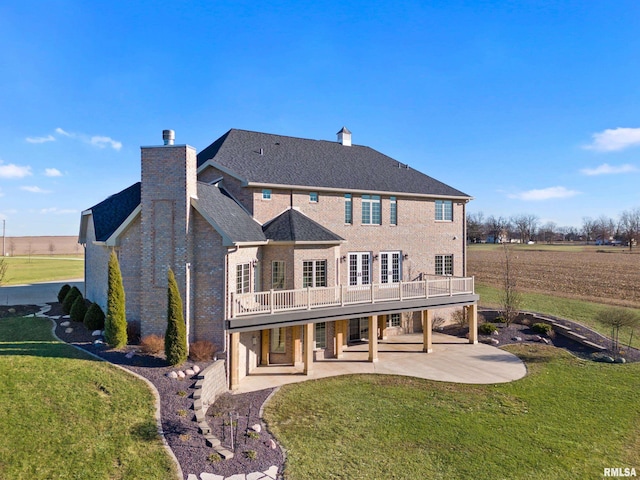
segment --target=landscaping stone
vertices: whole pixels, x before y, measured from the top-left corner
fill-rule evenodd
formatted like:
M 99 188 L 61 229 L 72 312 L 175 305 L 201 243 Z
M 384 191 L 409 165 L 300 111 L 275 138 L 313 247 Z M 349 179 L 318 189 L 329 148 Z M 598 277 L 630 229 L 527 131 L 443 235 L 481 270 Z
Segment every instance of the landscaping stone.
M 259 424 L 255 424 L 250 427 L 254 432 L 260 433 L 261 431 L 261 425 Z
M 542 337 L 539 335 L 537 335 L 533 337 L 532 340 L 539 342 L 543 341 L 542 340 Z
M 196 375 L 197 374 L 201 371 L 201 369 L 198 365 L 194 365 L 192 368 L 192 369 Z
M 167 374 L 167 377 L 173 379 L 177 379 L 178 377 L 177 373 L 174 371 L 172 371 Z
M 236 474 L 228 477 L 227 476 L 225 480 L 246 480 L 246 475 L 244 474 Z
M 102 336 L 102 331 L 100 330 L 95 330 L 92 332 L 92 336 Z
M 269 444 L 270 448 L 275 450 L 277 448 L 277 444 L 276 443 L 273 439 L 269 439 Z
M 550 340 L 546 338 L 541 338 L 541 342 L 547 344 L 547 345 L 550 344 Z
M 68 326 L 65 330 L 65 333 L 68 334 L 73 332 L 73 328 L 69 327 Z
M 201 480 L 224 480 L 226 479 L 222 476 L 214 474 L 203 472 L 200 476 Z
M 191 376 L 195 374 L 195 371 L 192 369 L 188 369 L 184 371 L 187 376 Z
M 516 337 L 512 337 L 513 342 L 514 341 L 518 341 L 518 342 L 522 341 L 522 337 L 518 336 L 514 336 Z
M 493 339 L 492 337 L 491 342 L 491 344 L 496 345 L 498 345 L 500 343 L 498 339 Z
M 70 321 L 65 321 L 60 323 L 60 326 L 64 327 L 68 327 L 70 325 Z
M 253 472 L 246 475 L 246 480 L 261 480 L 267 478 L 264 473 L 260 472 Z
M 615 363 L 619 363 L 622 364 L 626 363 L 626 362 L 625 358 L 619 357 L 615 359 Z
M 266 475 L 272 479 L 276 479 L 278 471 L 278 467 L 276 466 L 271 466 L 268 470 L 264 471 L 265 475 Z
M 178 371 L 177 373 L 177 377 L 181 379 L 184 379 L 186 377 L 185 372 L 181 371 Z
M 135 352 L 131 351 L 132 352 L 128 352 L 125 356 L 125 358 L 130 359 L 134 357 L 135 356 Z
M 198 477 L 194 474 L 189 474 L 187 478 L 187 480 L 198 480 Z
M 499 331 L 498 330 L 494 330 L 491 334 L 492 335 L 497 336 L 499 335 Z

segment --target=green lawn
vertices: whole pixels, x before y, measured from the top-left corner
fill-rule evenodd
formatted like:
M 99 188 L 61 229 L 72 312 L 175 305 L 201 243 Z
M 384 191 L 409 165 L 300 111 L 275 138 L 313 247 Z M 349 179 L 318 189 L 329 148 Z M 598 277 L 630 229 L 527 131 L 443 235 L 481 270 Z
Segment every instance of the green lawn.
M 353 375 L 323 379 L 284 386 L 266 406 L 265 419 L 287 452 L 286 479 L 327 479 L 550 479 L 603 478 L 604 467 L 640 467 L 640 403 L 637 396 L 640 386 L 640 364 L 614 365 L 581 361 L 551 346 L 521 345 L 507 348 L 525 360 L 529 374 L 519 381 L 493 385 L 463 385 L 396 376 L 374 375 Z
M 58 256 L 34 256 L 4 257 L 7 266 L 7 270 L 3 285 L 25 284 L 29 283 L 84 278 L 84 256 L 64 255 Z
M 545 294 L 533 293 L 521 293 L 522 301 L 521 310 L 530 311 L 557 316 L 578 322 L 593 329 L 608 337 L 612 334 L 610 329 L 595 321 L 598 312 L 609 307 L 605 305 L 574 299 L 561 298 Z M 475 283 L 475 292 L 480 295 L 480 306 L 499 309 L 501 289 L 477 283 Z M 619 337 L 622 345 L 627 345 L 629 341 L 631 332 L 628 328 L 621 328 Z M 636 348 L 640 348 L 640 331 L 635 331 L 631 343 Z M 635 310 L 640 316 L 640 309 Z
M 176 479 L 175 469 L 157 434 L 152 394 L 143 382 L 107 363 L 98 361 L 70 346 L 55 340 L 51 334 L 51 321 L 44 319 L 30 317 L 0 319 L 0 479 Z

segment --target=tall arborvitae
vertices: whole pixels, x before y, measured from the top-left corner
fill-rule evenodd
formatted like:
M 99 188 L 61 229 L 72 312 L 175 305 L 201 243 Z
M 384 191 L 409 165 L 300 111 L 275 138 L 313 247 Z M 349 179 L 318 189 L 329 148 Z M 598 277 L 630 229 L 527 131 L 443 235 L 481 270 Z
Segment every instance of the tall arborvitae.
M 167 327 L 165 337 L 165 352 L 167 361 L 171 365 L 180 365 L 186 361 L 188 353 L 186 335 L 186 328 L 183 316 L 183 304 L 173 271 L 169 268 L 168 277 L 168 288 Z
M 114 348 L 123 348 L 127 343 L 127 328 L 125 306 L 125 295 L 120 268 L 117 258 L 112 250 L 109 261 L 108 268 L 108 283 L 107 306 L 104 337 L 107 343 Z

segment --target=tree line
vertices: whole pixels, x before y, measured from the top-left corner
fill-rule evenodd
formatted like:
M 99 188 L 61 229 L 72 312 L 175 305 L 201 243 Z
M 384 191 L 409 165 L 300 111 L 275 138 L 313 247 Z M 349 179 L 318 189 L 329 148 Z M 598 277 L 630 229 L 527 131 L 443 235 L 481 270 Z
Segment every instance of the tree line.
M 467 242 L 472 243 L 507 243 L 512 242 L 527 243 L 532 241 L 537 242 L 549 243 L 566 241 L 571 242 L 579 241 L 605 245 L 625 245 L 632 249 L 640 235 L 640 206 L 622 212 L 615 218 L 602 215 L 597 218 L 583 217 L 581 227 L 567 226 L 560 226 L 551 221 L 541 224 L 539 217 L 533 214 L 520 214 L 508 217 L 490 215 L 486 217 L 482 212 L 467 214 Z

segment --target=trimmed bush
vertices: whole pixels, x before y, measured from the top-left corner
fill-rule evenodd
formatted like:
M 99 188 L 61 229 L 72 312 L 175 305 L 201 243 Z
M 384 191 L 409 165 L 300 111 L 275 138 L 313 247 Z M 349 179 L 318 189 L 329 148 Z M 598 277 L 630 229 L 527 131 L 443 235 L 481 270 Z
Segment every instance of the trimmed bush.
M 70 316 L 73 321 L 78 322 L 83 322 L 85 315 L 87 311 L 87 306 L 86 301 L 81 295 L 76 298 L 70 310 Z
M 152 334 L 145 337 L 141 339 L 140 344 L 140 349 L 142 353 L 155 355 L 160 353 L 164 350 L 165 342 L 164 337 Z
M 125 294 L 122 281 L 122 277 L 118 261 L 114 252 L 112 251 L 109 261 L 108 268 L 108 280 L 107 309 L 105 321 L 105 340 L 112 348 L 123 348 L 127 343 L 127 326 L 125 308 Z
M 98 330 L 104 330 L 105 322 L 105 317 L 104 313 L 100 307 L 97 303 L 92 303 L 87 310 L 83 322 L 86 328 L 91 331 Z
M 183 317 L 183 304 L 173 271 L 169 268 L 168 275 L 168 290 L 167 297 L 168 301 L 167 312 L 167 328 L 165 336 L 165 352 L 167 362 L 171 365 L 179 365 L 185 362 L 187 358 L 187 353 L 186 328 Z
M 190 344 L 189 353 L 189 358 L 193 361 L 205 361 L 213 359 L 216 349 L 212 342 L 208 341 L 201 340 Z
M 62 309 L 64 314 L 69 315 L 74 302 L 78 297 L 82 297 L 80 290 L 74 286 L 69 291 L 65 297 L 62 303 Z
M 546 323 L 536 323 L 531 326 L 532 331 L 536 332 L 536 333 L 544 335 L 549 335 L 550 333 L 553 329 L 551 325 Z
M 492 323 L 482 323 L 478 328 L 478 332 L 481 334 L 485 335 L 489 335 L 496 331 L 497 331 L 497 327 Z
M 64 284 L 60 289 L 57 295 L 58 301 L 59 303 L 63 303 L 64 300 L 66 296 L 71 289 L 71 286 L 68 284 Z

